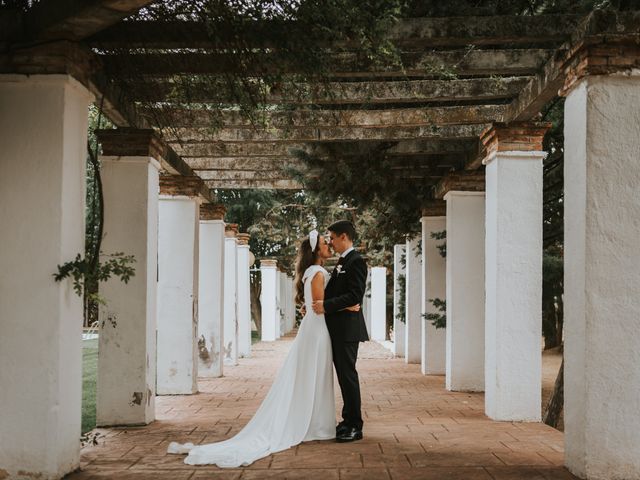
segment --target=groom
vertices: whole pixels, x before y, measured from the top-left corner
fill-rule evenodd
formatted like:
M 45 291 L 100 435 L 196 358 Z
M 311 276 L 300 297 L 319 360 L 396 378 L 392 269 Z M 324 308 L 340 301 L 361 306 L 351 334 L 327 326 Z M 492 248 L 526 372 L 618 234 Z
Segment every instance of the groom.
M 314 302 L 313 309 L 317 314 L 324 314 L 331 340 L 334 364 L 343 399 L 342 420 L 336 428 L 336 441 L 341 442 L 349 442 L 362 439 L 363 420 L 361 414 L 361 401 L 358 374 L 356 370 L 356 362 L 359 343 L 369 340 L 362 311 L 354 312 L 345 310 L 347 307 L 362 303 L 366 287 L 367 271 L 366 263 L 352 245 L 357 232 L 349 221 L 339 221 L 329 226 L 330 244 L 336 253 L 341 255 L 326 287 L 324 300 Z

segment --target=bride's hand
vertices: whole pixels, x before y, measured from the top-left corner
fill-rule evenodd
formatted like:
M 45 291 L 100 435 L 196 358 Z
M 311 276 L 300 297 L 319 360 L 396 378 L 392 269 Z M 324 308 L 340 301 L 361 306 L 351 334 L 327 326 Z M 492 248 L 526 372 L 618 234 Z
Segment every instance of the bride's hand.
M 346 311 L 355 312 L 359 312 L 361 308 L 360 305 L 361 304 L 358 304 L 345 308 Z

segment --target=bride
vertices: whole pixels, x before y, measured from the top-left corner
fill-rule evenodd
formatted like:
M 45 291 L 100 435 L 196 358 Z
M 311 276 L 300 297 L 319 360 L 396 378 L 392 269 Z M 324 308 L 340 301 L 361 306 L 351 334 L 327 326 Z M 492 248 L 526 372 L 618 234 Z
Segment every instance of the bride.
M 248 465 L 270 454 L 285 450 L 304 441 L 334 439 L 336 434 L 335 403 L 333 383 L 332 353 L 329 335 L 323 315 L 315 314 L 312 307 L 313 301 L 324 299 L 324 290 L 330 275 L 323 267 L 325 260 L 331 256 L 328 245 L 323 237 L 314 229 L 301 243 L 296 262 L 296 303 L 304 303 L 306 312 L 291 348 L 265 399 L 253 417 L 239 433 L 230 439 L 216 443 L 201 445 L 170 443 L 168 453 L 188 453 L 184 462 L 191 465 L 212 464 L 228 468 Z M 359 311 L 360 305 L 354 305 L 347 310 Z

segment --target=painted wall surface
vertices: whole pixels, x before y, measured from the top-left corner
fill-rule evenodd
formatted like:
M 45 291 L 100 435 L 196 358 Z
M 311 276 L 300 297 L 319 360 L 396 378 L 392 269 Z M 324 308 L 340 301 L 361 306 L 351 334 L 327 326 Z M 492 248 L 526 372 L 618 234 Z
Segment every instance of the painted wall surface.
M 56 284 L 52 276 L 57 265 L 73 260 L 77 254 L 84 252 L 85 169 L 87 133 L 87 109 L 92 98 L 85 88 L 70 77 L 63 75 L 32 76 L 2 75 L 0 80 L 0 245 L 0 386 L 0 469 L 16 476 L 18 469 L 33 472 L 44 479 L 57 478 L 79 467 L 82 366 L 82 300 L 73 292 L 71 280 Z
M 250 300 L 249 256 L 249 245 L 237 245 L 237 297 L 238 303 L 237 307 L 238 325 L 238 357 L 249 357 L 251 354 L 251 323 Z
M 262 341 L 274 341 L 277 339 L 278 329 L 276 321 L 277 317 L 276 300 L 276 275 L 277 271 L 275 266 L 271 266 L 261 265 L 261 305 L 262 327 Z
M 420 238 L 417 237 L 410 241 L 407 241 L 406 248 L 406 279 L 405 348 L 405 363 L 420 364 L 422 353 L 422 284 L 422 255 L 420 251 Z
M 447 240 L 437 240 L 431 237 L 432 233 L 446 231 L 446 217 L 422 217 L 422 248 L 423 254 L 422 277 L 422 313 L 441 313 L 430 300 L 435 299 L 446 300 L 446 260 L 440 253 L 438 246 L 444 244 Z M 446 368 L 446 329 L 436 329 L 430 321 L 423 319 L 422 328 L 422 339 L 421 372 L 426 375 L 444 375 Z
M 225 244 L 224 273 L 225 282 L 224 303 L 224 325 L 223 329 L 224 345 L 224 363 L 227 365 L 238 365 L 238 345 L 237 284 L 237 241 L 235 237 L 225 237 Z
M 484 192 L 449 191 L 445 197 L 447 204 L 446 227 L 447 233 L 446 281 L 447 320 L 446 337 L 446 388 L 455 391 L 484 391 L 485 315 L 484 267 L 485 263 L 485 203 Z
M 108 301 L 107 306 L 100 311 L 100 326 L 96 410 L 97 426 L 147 424 L 155 419 L 156 345 L 158 230 L 158 170 L 160 166 L 152 157 L 101 157 L 104 204 L 104 238 L 101 249 L 106 253 L 121 252 L 135 257 L 135 274 L 126 284 L 118 278 L 113 278 L 101 285 L 100 293 Z
M 223 220 L 200 220 L 199 280 L 198 337 L 198 375 L 204 377 L 219 377 L 223 375 L 223 356 L 224 352 L 223 341 L 224 290 L 224 237 L 225 225 Z
M 157 356 L 157 393 L 161 395 L 170 394 L 188 394 L 197 392 L 197 339 L 199 259 L 199 202 L 196 198 L 161 196 L 159 206 L 158 309 Z
M 543 152 L 507 152 L 498 153 L 486 166 L 486 257 L 485 274 L 486 278 L 485 343 L 485 409 L 489 418 L 506 421 L 541 421 L 541 401 L 542 261 L 542 168 Z
M 386 267 L 371 267 L 371 340 L 386 341 Z
M 394 305 L 393 312 L 394 316 L 393 320 L 394 338 L 394 343 L 393 347 L 395 356 L 400 357 L 404 357 L 405 349 L 405 322 L 398 319 L 398 314 L 403 303 L 405 303 L 400 301 L 400 296 L 404 295 L 400 288 L 399 277 L 406 275 L 404 264 L 401 260 L 405 253 L 406 249 L 406 245 L 394 245 Z
M 565 106 L 565 178 L 571 180 L 565 182 L 565 278 L 564 282 L 565 332 L 565 463 L 570 470 L 579 476 L 594 479 L 640 478 L 640 327 L 640 254 L 640 194 L 640 76 L 587 76 L 568 95 Z

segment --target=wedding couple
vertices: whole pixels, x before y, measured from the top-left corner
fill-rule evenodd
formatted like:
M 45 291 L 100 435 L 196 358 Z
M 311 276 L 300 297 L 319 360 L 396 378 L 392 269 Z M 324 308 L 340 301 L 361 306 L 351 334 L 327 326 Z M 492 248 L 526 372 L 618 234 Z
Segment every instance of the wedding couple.
M 363 439 L 360 391 L 356 362 L 359 343 L 368 340 L 364 317 L 360 309 L 366 287 L 367 269 L 366 263 L 352 245 L 357 232 L 349 221 L 339 221 L 329 227 L 329 243 L 314 230 L 301 242 L 296 265 L 296 301 L 303 304 L 304 317 L 292 346 L 266 397 L 254 416 L 236 436 L 222 442 L 195 446 L 189 443 L 182 445 L 171 442 L 168 453 L 188 453 L 185 464 L 212 464 L 229 468 L 248 465 L 270 454 L 287 449 L 304 441 L 336 439 L 339 443 Z M 336 426 L 332 360 L 335 368 L 343 399 L 342 421 Z M 324 261 L 332 256 L 330 246 L 340 257 L 337 265 L 330 275 L 323 267 Z

